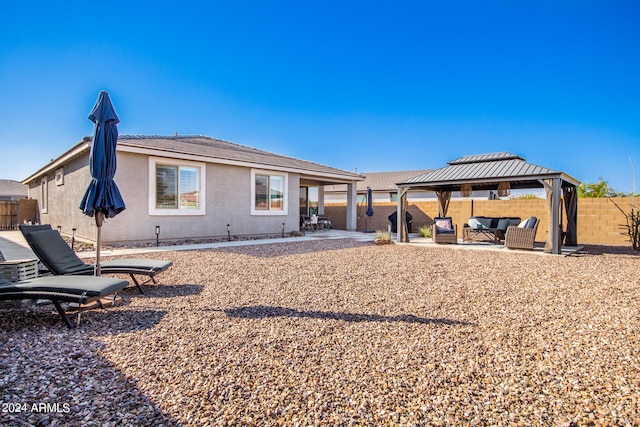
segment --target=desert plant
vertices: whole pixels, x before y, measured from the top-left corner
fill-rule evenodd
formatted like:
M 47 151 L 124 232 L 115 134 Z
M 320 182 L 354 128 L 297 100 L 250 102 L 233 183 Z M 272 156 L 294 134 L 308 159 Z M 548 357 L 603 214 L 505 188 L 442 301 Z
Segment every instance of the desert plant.
M 380 244 L 391 243 L 391 239 L 392 237 L 391 232 L 383 230 L 376 230 L 376 237 L 373 241 L 377 244 Z
M 634 250 L 640 250 L 640 212 L 635 204 L 633 196 L 629 212 L 627 212 L 616 203 L 613 199 L 609 199 L 622 213 L 626 219 L 626 223 L 621 226 L 626 229 L 631 241 L 632 246 Z
M 429 238 L 432 237 L 432 227 L 429 225 L 424 225 L 420 227 L 419 226 L 418 232 L 421 237 L 425 237 Z
M 640 250 L 640 211 L 636 205 L 635 200 L 636 191 L 635 180 L 635 170 L 630 157 L 630 161 L 632 170 L 632 177 L 633 191 L 630 195 L 631 199 L 630 210 L 628 213 L 620 207 L 613 199 L 609 199 L 622 213 L 626 219 L 626 224 L 621 227 L 626 228 L 634 250 Z

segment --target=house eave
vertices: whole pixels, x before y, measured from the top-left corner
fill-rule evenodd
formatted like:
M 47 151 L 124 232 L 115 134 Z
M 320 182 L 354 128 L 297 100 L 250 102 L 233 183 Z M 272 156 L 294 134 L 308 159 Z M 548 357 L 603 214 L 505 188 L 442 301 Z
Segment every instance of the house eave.
M 91 138 L 85 136 L 83 139 L 67 151 L 57 158 L 51 161 L 51 162 L 20 182 L 23 184 L 28 185 L 33 181 L 38 179 L 44 175 L 46 175 L 59 168 L 70 160 L 82 154 L 86 151 L 89 151 L 91 147 Z
M 319 179 L 328 180 L 334 182 L 347 183 L 364 180 L 364 176 L 352 174 L 335 174 L 323 172 L 310 171 L 305 169 L 286 167 L 264 163 L 243 161 L 219 157 L 191 154 L 174 150 L 160 149 L 154 149 L 126 144 L 118 143 L 117 150 L 123 152 L 175 159 L 194 161 L 217 164 L 264 169 L 300 174 L 304 179 Z

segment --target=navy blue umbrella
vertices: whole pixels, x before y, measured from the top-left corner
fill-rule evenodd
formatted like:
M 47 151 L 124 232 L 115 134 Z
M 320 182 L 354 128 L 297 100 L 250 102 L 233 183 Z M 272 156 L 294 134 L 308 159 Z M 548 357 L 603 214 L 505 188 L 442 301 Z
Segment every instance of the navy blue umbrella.
M 118 136 L 117 126 L 119 119 L 111 102 L 108 92 L 102 90 L 94 107 L 88 118 L 95 124 L 93 139 L 89 161 L 90 173 L 92 178 L 80 204 L 80 208 L 86 215 L 95 217 L 97 227 L 97 237 L 96 246 L 97 250 L 96 275 L 100 275 L 100 231 L 104 217 L 110 218 L 114 217 L 125 209 L 125 204 L 118 188 L 113 178 L 116 172 L 116 147 Z
M 368 188 L 367 193 L 367 209 L 366 214 L 369 218 L 370 217 L 374 215 L 372 204 L 373 205 L 372 195 L 372 191 L 371 188 Z

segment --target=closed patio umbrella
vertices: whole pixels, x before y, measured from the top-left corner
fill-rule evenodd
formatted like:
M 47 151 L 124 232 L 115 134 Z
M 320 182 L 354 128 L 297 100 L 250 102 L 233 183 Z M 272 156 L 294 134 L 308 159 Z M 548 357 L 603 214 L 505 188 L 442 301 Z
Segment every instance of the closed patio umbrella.
M 368 228 L 368 218 L 374 215 L 373 207 L 372 192 L 371 188 L 367 187 L 367 206 L 365 222 L 365 232 L 371 232 Z
M 125 204 L 118 188 L 113 178 L 116 172 L 116 147 L 118 136 L 117 126 L 119 119 L 110 99 L 108 92 L 102 90 L 94 107 L 88 118 L 95 124 L 94 132 L 89 161 L 90 173 L 92 178 L 80 204 L 80 208 L 84 214 L 94 217 L 97 227 L 96 250 L 96 275 L 100 275 L 100 233 L 104 218 L 112 218 L 125 209 Z
M 369 188 L 367 190 L 367 209 L 366 214 L 369 218 L 370 217 L 374 215 L 373 206 L 372 208 L 373 203 L 372 198 L 372 190 L 373 189 Z

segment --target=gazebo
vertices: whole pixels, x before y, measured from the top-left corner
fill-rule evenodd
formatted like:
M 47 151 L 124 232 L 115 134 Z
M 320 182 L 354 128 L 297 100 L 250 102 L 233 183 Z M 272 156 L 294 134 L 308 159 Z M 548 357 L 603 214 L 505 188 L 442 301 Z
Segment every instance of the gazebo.
M 524 158 L 507 152 L 494 153 L 466 156 L 450 162 L 447 166 L 397 183 L 398 191 L 398 217 L 402 220 L 399 225 L 398 241 L 408 242 L 408 232 L 404 214 L 407 208 L 407 193 L 411 190 L 434 191 L 438 197 L 440 217 L 446 216 L 452 192 L 459 191 L 464 195 L 468 195 L 475 190 L 493 190 L 500 196 L 505 196 L 513 189 L 545 188 L 550 220 L 550 232 L 545 245 L 545 252 L 556 254 L 560 253 L 560 205 L 562 197 L 567 220 L 566 229 L 566 245 L 577 246 L 577 188 L 580 182 L 567 174 L 526 162 Z

